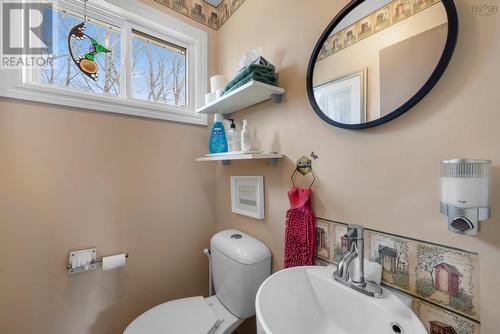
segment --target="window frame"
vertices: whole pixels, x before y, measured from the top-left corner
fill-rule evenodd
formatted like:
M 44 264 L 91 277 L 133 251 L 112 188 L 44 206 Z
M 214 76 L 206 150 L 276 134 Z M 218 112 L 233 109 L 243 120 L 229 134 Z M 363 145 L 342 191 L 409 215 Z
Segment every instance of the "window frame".
M 63 87 L 47 85 L 33 81 L 37 70 L 27 68 L 19 69 L 0 69 L 0 96 L 11 98 L 80 108 L 93 110 L 186 123 L 202 125 L 207 125 L 207 115 L 196 113 L 196 109 L 202 105 L 204 100 L 204 94 L 207 90 L 208 37 L 206 32 L 151 7 L 134 0 L 90 0 L 87 5 L 87 15 L 98 20 L 121 28 L 121 63 L 120 94 L 116 97 L 97 94 Z M 133 30 L 138 30 L 154 37 L 186 47 L 187 53 L 186 90 L 187 103 L 185 107 L 174 106 L 137 99 L 132 97 L 130 88 Z M 75 12 L 82 12 L 82 2 L 77 0 L 58 0 L 57 7 L 62 8 Z
M 186 106 L 189 107 L 192 97 L 196 95 L 193 86 L 189 84 L 196 81 L 194 77 L 194 71 L 190 71 L 191 65 L 195 63 L 195 57 L 191 51 L 190 46 L 183 41 L 158 33 L 155 31 L 134 23 L 129 22 L 126 27 L 127 31 L 126 34 L 127 42 L 130 47 L 126 50 L 127 54 L 125 62 L 125 67 L 130 69 L 132 66 L 132 62 L 133 56 L 131 52 L 133 49 L 134 30 L 137 30 L 154 38 L 175 44 L 186 49 L 186 65 L 187 69 L 186 76 L 186 81 L 185 85 L 186 89 L 185 93 L 187 102 Z M 125 92 L 127 97 L 136 101 L 156 104 L 158 103 L 145 101 L 132 96 L 131 87 L 127 87 Z M 126 82 L 131 83 L 131 71 L 126 71 Z M 170 106 L 171 108 L 175 108 L 177 110 L 186 108 L 184 107 Z

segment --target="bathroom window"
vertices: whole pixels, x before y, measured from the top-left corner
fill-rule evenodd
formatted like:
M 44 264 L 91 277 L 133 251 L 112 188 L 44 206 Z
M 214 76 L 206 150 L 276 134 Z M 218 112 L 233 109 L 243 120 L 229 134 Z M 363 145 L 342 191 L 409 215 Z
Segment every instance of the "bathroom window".
M 54 29 L 53 38 L 55 39 L 53 57 L 53 61 L 42 68 L 40 72 L 39 82 L 45 85 L 63 87 L 69 89 L 79 90 L 91 93 L 113 96 L 120 96 L 121 58 L 121 29 L 92 19 L 85 24 L 86 28 L 85 33 L 98 41 L 106 48 L 113 51 L 94 58 L 100 75 L 96 81 L 83 74 L 74 63 L 67 46 L 67 36 L 70 29 L 83 21 L 83 17 L 75 13 L 72 13 L 67 10 L 55 10 L 48 15 L 53 15 L 54 23 L 57 29 Z M 88 52 L 89 46 L 87 40 L 79 40 L 72 38 L 71 41 L 73 52 L 77 55 L 82 55 Z
M 68 52 L 68 35 L 72 28 L 84 21 L 83 1 L 79 0 L 59 0 L 56 6 L 44 7 L 43 18 L 51 16 L 52 23 L 53 61 L 41 67 L 20 67 L 13 69 L 0 68 L 0 75 L 5 79 L 0 85 L 0 96 L 82 108 L 94 110 L 206 125 L 207 116 L 195 112 L 202 105 L 207 87 L 207 33 L 136 0 L 98 0 L 87 3 L 85 33 L 89 38 L 69 38 L 72 52 Z M 79 56 L 84 58 L 93 52 L 86 64 L 92 64 L 91 73 L 83 74 L 80 68 Z M 111 52 L 96 52 L 96 43 Z
M 186 86 L 187 82 L 186 73 L 186 58 L 187 49 L 179 45 L 159 39 L 136 30 L 133 30 L 132 45 L 132 70 L 131 87 L 132 97 L 143 100 L 164 104 L 185 107 L 187 98 L 186 93 Z

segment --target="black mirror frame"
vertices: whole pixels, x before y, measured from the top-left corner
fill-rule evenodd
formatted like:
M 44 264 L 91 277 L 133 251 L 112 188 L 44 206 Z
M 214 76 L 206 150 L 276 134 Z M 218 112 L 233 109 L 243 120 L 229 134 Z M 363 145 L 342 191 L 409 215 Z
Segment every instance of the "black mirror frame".
M 306 78 L 306 87 L 309 101 L 316 114 L 324 121 L 334 126 L 347 129 L 362 129 L 374 127 L 385 123 L 401 115 L 413 107 L 429 93 L 439 80 L 448 66 L 454 52 L 456 46 L 458 35 L 458 17 L 455 5 L 453 0 L 441 0 L 446 10 L 448 21 L 448 34 L 444 50 L 440 59 L 436 67 L 430 77 L 417 93 L 401 106 L 392 112 L 378 119 L 364 123 L 356 124 L 348 124 L 336 122 L 325 115 L 318 105 L 314 97 L 313 84 L 313 73 L 317 58 L 324 44 L 330 33 L 345 16 L 365 0 L 353 0 L 339 12 L 324 31 L 313 50 L 308 66 Z

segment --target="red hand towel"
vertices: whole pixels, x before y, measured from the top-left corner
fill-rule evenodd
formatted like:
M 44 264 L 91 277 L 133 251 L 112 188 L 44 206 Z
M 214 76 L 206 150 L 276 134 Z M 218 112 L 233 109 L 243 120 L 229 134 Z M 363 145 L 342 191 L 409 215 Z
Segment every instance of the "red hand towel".
M 290 204 L 290 208 L 287 212 L 286 218 L 285 239 L 284 260 L 285 268 L 299 266 L 314 265 L 315 243 L 315 218 L 311 208 L 311 189 L 300 189 L 294 186 L 288 193 Z

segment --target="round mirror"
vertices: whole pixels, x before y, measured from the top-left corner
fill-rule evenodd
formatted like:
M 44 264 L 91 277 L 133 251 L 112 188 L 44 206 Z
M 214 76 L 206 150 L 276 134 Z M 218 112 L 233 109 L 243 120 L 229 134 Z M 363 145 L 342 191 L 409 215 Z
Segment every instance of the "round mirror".
M 458 30 L 458 22 L 456 9 L 452 0 L 354 0 L 341 11 L 329 25 L 317 43 L 310 60 L 307 75 L 307 90 L 309 99 L 314 110 L 323 120 L 335 126 L 352 129 L 369 128 L 386 122 L 402 114 L 419 102 L 432 88 L 442 75 L 452 56 L 456 42 Z

